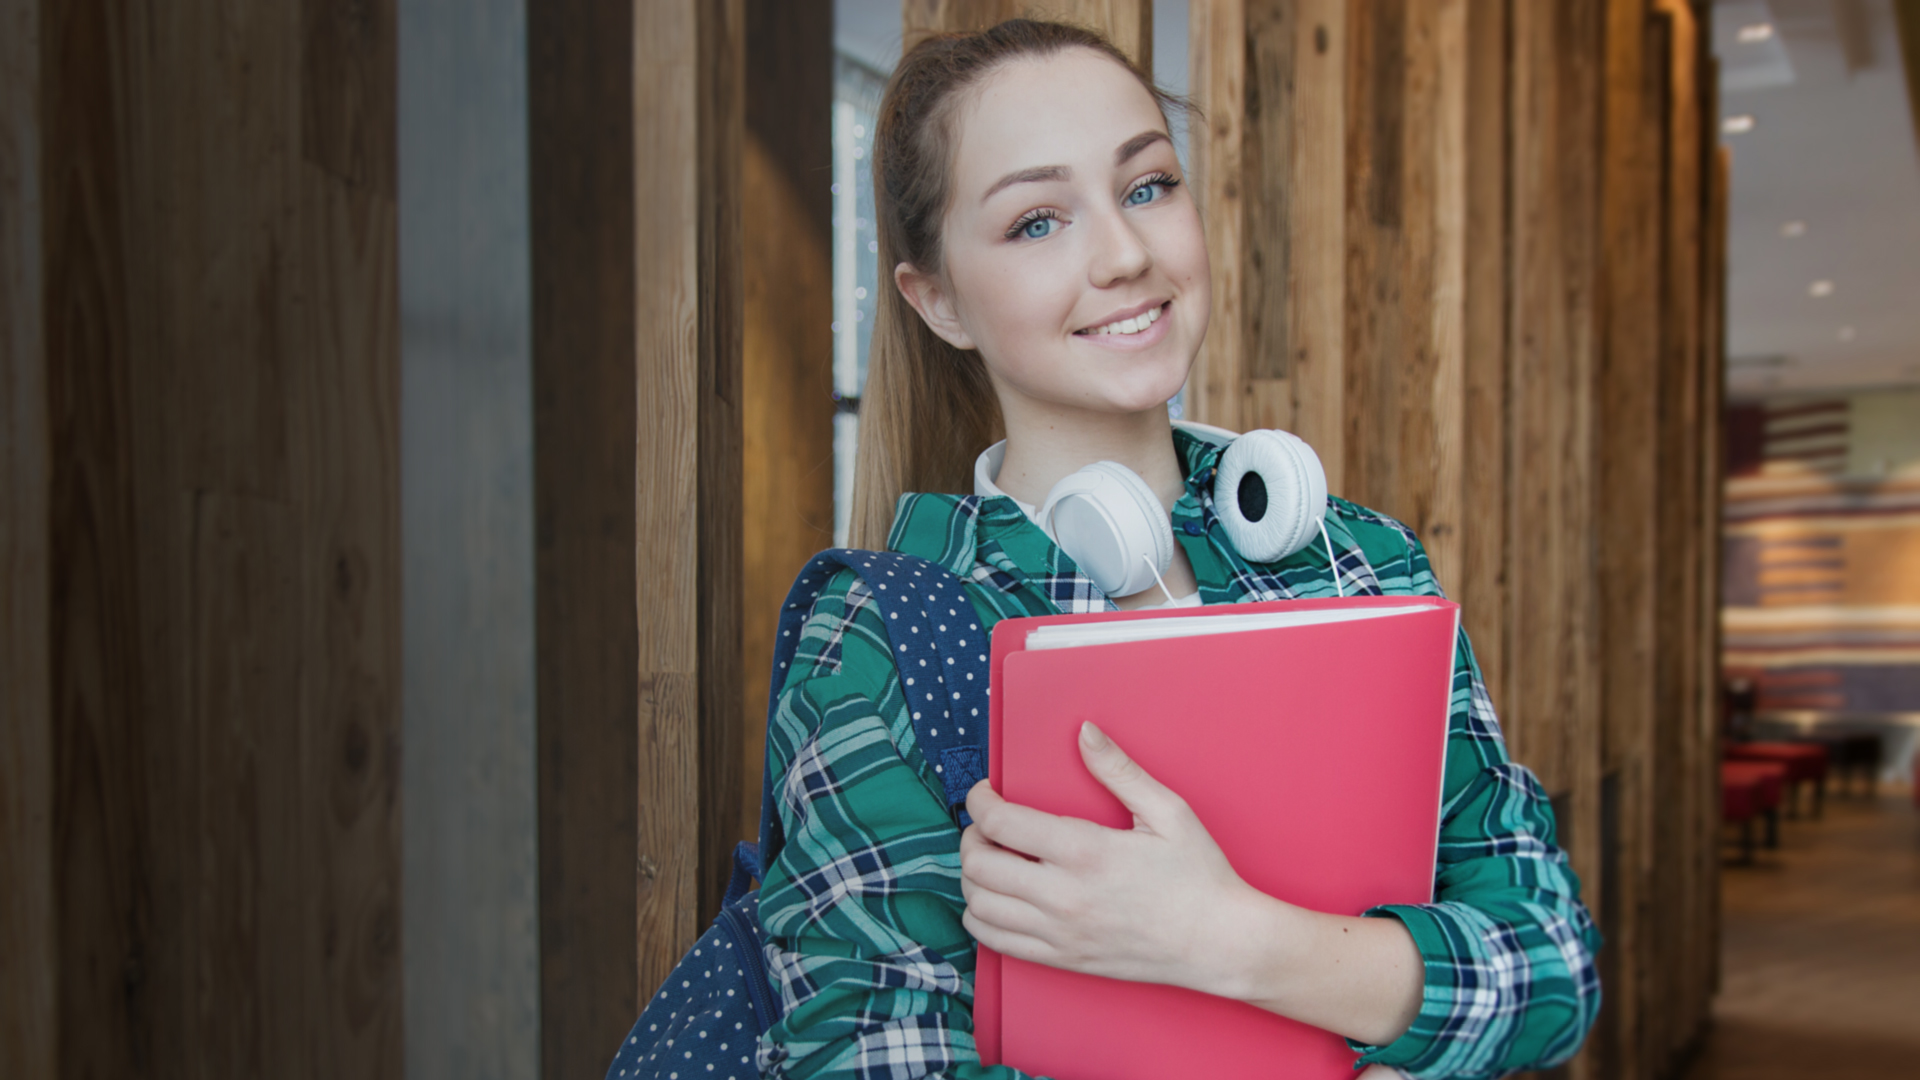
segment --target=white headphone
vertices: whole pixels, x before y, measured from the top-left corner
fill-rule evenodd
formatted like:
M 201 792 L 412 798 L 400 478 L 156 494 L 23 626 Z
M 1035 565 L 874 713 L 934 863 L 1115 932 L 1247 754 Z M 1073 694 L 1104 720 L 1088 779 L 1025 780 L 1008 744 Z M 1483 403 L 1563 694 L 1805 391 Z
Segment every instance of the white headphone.
M 1175 548 L 1169 515 L 1144 480 L 1131 470 L 1113 461 L 1098 461 L 1054 484 L 1041 507 L 1014 501 L 1108 596 L 1127 596 L 1150 588 L 1171 565 Z M 1267 429 L 1241 435 L 1206 425 L 1175 421 L 1192 436 L 1224 447 L 1213 486 L 1213 506 L 1230 540 L 1242 555 L 1257 562 L 1274 562 L 1306 547 L 1317 532 L 1323 535 L 1328 489 L 1324 468 L 1311 446 L 1289 432 Z M 1005 496 L 995 483 L 1006 452 L 1004 441 L 990 447 L 975 461 L 975 495 Z

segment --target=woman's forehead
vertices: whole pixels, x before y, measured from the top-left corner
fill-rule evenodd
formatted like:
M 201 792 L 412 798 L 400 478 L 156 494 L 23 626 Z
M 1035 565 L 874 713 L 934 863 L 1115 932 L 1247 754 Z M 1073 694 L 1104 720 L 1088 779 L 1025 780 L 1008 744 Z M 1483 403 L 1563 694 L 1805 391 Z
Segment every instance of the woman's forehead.
M 988 76 L 956 115 L 955 177 L 962 197 L 975 197 L 1008 171 L 1058 165 L 1105 168 L 1121 145 L 1148 129 L 1164 129 L 1165 123 L 1156 100 L 1133 74 L 1119 64 L 1089 49 L 1072 49 L 1051 55 L 1014 60 Z

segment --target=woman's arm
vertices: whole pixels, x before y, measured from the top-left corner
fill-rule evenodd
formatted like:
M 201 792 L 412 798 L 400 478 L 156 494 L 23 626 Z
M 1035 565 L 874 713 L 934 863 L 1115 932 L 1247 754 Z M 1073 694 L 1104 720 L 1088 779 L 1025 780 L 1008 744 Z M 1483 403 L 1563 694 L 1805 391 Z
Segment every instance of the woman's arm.
M 975 821 L 961 843 L 967 929 L 982 943 L 1014 957 L 1114 978 L 1177 985 L 1243 1001 L 1363 1042 L 1389 1043 L 1407 1030 L 1419 1008 L 1424 977 L 1421 958 L 1407 929 L 1397 922 L 1316 913 L 1259 893 L 1239 877 L 1183 799 L 1150 776 L 1092 724 L 1083 725 L 1080 750 L 1089 769 L 1135 816 L 1134 830 L 1117 830 L 1008 803 L 983 782 L 970 793 L 969 810 Z

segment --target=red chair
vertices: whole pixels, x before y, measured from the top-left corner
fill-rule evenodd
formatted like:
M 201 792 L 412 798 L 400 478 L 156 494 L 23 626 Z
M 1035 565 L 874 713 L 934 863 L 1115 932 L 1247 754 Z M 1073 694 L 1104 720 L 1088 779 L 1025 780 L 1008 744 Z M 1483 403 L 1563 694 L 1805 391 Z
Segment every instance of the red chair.
M 1808 743 L 1755 741 L 1751 742 L 1727 742 L 1723 756 L 1730 761 L 1774 763 L 1783 767 L 1791 798 L 1787 802 L 1788 811 L 1797 817 L 1800 784 L 1812 784 L 1814 792 L 1814 814 L 1816 818 L 1823 815 L 1825 785 L 1829 760 L 1827 750 L 1819 745 Z
M 1752 864 L 1754 856 L 1753 821 L 1764 817 L 1767 827 L 1767 847 L 1778 848 L 1778 811 L 1786 781 L 1786 768 L 1778 763 L 1759 761 L 1723 761 L 1721 769 L 1723 821 L 1741 826 L 1742 863 Z

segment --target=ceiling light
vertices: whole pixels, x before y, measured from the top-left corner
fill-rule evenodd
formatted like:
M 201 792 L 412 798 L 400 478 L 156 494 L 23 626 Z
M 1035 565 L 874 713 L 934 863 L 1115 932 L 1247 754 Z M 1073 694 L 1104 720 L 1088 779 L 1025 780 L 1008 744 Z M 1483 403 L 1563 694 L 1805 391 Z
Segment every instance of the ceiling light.
M 1722 126 L 1723 132 L 1727 134 L 1741 134 L 1749 132 L 1755 127 L 1756 122 L 1755 117 L 1750 114 L 1737 114 L 1723 119 Z
M 1809 295 L 1815 297 L 1828 297 L 1834 292 L 1834 284 L 1831 280 L 1821 279 L 1811 283 L 1809 287 Z
M 1844 326 L 1839 329 L 1837 336 L 1838 340 L 1842 342 L 1850 342 L 1856 339 L 1856 329 L 1852 326 Z
M 1770 40 L 1774 35 L 1774 27 L 1769 23 L 1756 23 L 1740 27 L 1737 32 L 1737 41 L 1742 44 L 1756 44 Z
M 1799 220 L 1793 220 L 1782 223 L 1780 227 L 1780 233 L 1783 237 L 1794 238 L 1799 237 L 1805 234 L 1807 227 L 1806 222 Z

